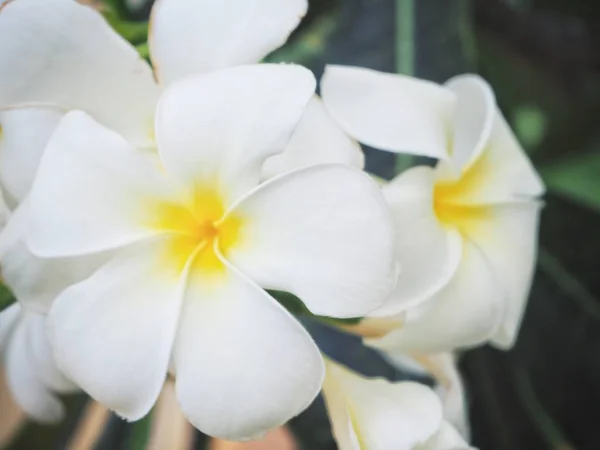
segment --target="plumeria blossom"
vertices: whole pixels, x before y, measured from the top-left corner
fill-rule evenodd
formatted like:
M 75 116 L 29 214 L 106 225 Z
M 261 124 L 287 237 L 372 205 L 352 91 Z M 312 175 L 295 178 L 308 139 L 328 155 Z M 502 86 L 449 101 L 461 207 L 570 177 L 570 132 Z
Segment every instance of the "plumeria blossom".
M 340 450 L 468 450 L 472 449 L 452 426 L 444 420 L 441 402 L 431 389 L 418 383 L 410 382 L 397 382 L 393 383 L 381 378 L 366 378 L 330 360 L 326 360 L 326 375 L 323 391 L 334 435 Z
M 12 0 L 0 8 L 0 34 L 11 38 L 0 41 L 0 125 L 4 129 L 0 142 L 0 181 L 13 205 L 23 199 L 30 187 L 45 144 L 64 113 L 72 109 L 82 110 L 104 125 L 118 132 L 137 148 L 151 151 L 156 148 L 153 118 L 159 94 L 173 81 L 195 74 L 258 61 L 283 44 L 306 12 L 307 0 L 259 0 L 251 2 L 244 0 L 158 0 L 151 13 L 149 48 L 153 67 L 140 57 L 135 48 L 114 31 L 99 12 L 74 0 Z M 362 167 L 363 161 L 359 146 L 345 135 L 327 115 L 320 101 L 316 96 L 303 117 L 307 124 L 299 127 L 287 151 L 265 166 L 269 175 L 301 166 L 325 162 L 350 164 Z
M 435 168 L 421 166 L 407 170 L 383 187 L 384 195 L 391 209 L 395 224 L 397 257 L 404 271 L 391 300 L 375 315 L 386 320 L 371 320 L 369 344 L 388 351 L 440 352 L 490 341 L 501 348 L 513 346 L 528 296 L 536 256 L 538 220 L 544 186 L 496 105 L 492 90 L 484 80 L 474 75 L 459 76 L 441 85 L 404 76 L 381 73 L 366 69 L 334 66 L 327 69 L 322 84 L 322 95 L 328 110 L 353 137 L 371 146 L 394 152 L 428 156 L 439 159 Z
M 61 420 L 64 414 L 64 407 L 55 393 L 67 393 L 77 390 L 76 386 L 59 371 L 52 356 L 46 332 L 46 316 L 22 308 L 18 302 L 0 313 L 0 354 L 6 373 L 7 384 L 12 396 L 20 407 L 33 418 L 42 422 L 55 422 Z
M 313 313 L 336 317 L 358 317 L 381 306 L 395 283 L 396 267 L 393 255 L 393 232 L 388 209 L 377 185 L 364 173 L 345 165 L 318 165 L 290 172 L 260 184 L 263 160 L 283 150 L 316 86 L 311 72 L 297 66 L 261 64 L 221 70 L 175 83 L 161 96 L 155 119 L 158 159 L 137 151 L 125 138 L 78 111 L 65 115 L 46 148 L 30 195 L 31 221 L 27 244 L 38 257 L 72 257 L 113 250 L 115 256 L 89 278 L 63 291 L 49 309 L 49 332 L 59 367 L 86 392 L 130 421 L 144 416 L 155 402 L 168 371 L 175 375 L 177 396 L 183 412 L 195 426 L 206 433 L 231 440 L 251 438 L 285 422 L 308 406 L 320 389 L 324 370 L 319 352 L 304 328 L 262 288 L 287 291 L 299 296 Z

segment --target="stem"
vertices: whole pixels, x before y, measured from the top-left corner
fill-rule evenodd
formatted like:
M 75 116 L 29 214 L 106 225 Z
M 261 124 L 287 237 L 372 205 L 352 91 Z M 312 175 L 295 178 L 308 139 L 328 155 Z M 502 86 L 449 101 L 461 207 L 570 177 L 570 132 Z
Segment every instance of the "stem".
M 405 75 L 414 75 L 415 71 L 414 32 L 415 6 L 414 0 L 396 0 L 396 72 Z

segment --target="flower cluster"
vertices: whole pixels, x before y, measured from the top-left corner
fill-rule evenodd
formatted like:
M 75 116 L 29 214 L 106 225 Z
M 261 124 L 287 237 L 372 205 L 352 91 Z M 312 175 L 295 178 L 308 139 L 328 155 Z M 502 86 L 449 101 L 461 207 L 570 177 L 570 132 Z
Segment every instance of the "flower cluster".
M 300 413 L 323 391 L 337 442 L 341 449 L 396 449 L 447 450 L 468 449 L 460 381 L 452 361 L 451 351 L 488 342 L 506 349 L 514 343 L 528 295 L 536 252 L 537 226 L 543 185 L 498 109 L 491 88 L 479 76 L 463 75 L 440 85 L 408 77 L 349 67 L 329 66 L 321 82 L 322 99 L 315 95 L 316 81 L 311 72 L 300 66 L 259 63 L 262 58 L 283 44 L 306 12 L 307 0 L 158 0 L 152 10 L 149 42 L 151 66 L 110 27 L 99 12 L 74 0 L 11 0 L 0 7 L 0 59 L 0 183 L 8 217 L 0 236 L 0 264 L 4 281 L 19 302 L 0 313 L 0 353 L 12 396 L 29 415 L 41 421 L 59 420 L 64 412 L 57 394 L 79 388 L 129 421 L 139 419 L 151 411 L 168 376 L 173 378 L 180 409 L 194 426 L 209 435 L 232 440 L 254 439 Z M 302 325 L 272 296 L 271 291 L 286 291 L 298 297 L 313 315 L 340 319 L 360 317 L 359 323 L 338 322 L 397 364 L 410 355 L 445 385 L 441 397 L 425 385 L 366 378 L 324 357 Z M 438 164 L 413 167 L 389 182 L 377 182 L 363 171 L 364 160 L 358 141 L 386 151 L 433 157 Z

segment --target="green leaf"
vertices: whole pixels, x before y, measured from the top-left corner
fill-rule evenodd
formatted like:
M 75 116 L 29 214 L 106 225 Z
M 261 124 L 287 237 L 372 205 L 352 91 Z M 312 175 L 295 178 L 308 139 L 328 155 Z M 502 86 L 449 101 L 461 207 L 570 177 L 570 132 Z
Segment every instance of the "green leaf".
M 527 150 L 531 152 L 538 148 L 547 133 L 547 118 L 544 112 L 539 106 L 531 104 L 525 104 L 516 108 L 512 115 L 512 123 L 516 134 L 523 145 Z
M 137 421 L 132 424 L 132 429 L 129 436 L 127 444 L 125 448 L 128 450 L 146 450 L 150 435 L 152 418 L 152 411 L 141 419 Z
M 0 284 L 0 312 L 1 312 L 16 302 L 16 300 L 11 291 L 4 284 Z
M 543 178 L 549 190 L 569 198 L 581 204 L 600 212 L 600 177 L 597 176 L 600 172 L 600 151 L 586 154 L 577 155 L 557 161 L 553 163 L 543 166 L 540 171 Z

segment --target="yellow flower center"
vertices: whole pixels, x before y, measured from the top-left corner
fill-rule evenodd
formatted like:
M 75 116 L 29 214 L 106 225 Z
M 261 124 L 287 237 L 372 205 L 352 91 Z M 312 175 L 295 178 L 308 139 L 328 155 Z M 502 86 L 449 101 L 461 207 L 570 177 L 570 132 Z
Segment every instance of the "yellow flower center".
M 434 188 L 434 210 L 438 219 L 443 226 L 457 228 L 464 235 L 468 235 L 473 231 L 473 227 L 489 216 L 490 211 L 489 207 L 484 205 L 470 204 L 466 201 L 471 194 L 480 190 L 486 178 L 485 174 L 486 162 L 484 158 L 480 158 L 464 172 L 459 179 L 452 181 L 442 181 L 437 183 Z
M 151 226 L 157 229 L 174 233 L 175 235 L 168 245 L 166 257 L 169 261 L 169 266 L 174 267 L 179 274 L 192 256 L 195 260 L 191 269 L 195 272 L 211 274 L 223 273 L 225 267 L 215 252 L 216 248 L 225 257 L 233 245 L 238 242 L 243 221 L 238 216 L 232 215 L 225 216 L 225 205 L 222 197 L 216 189 L 204 187 L 196 190 L 195 195 L 189 205 L 185 205 L 165 202 L 157 205 L 155 209 L 156 215 Z

